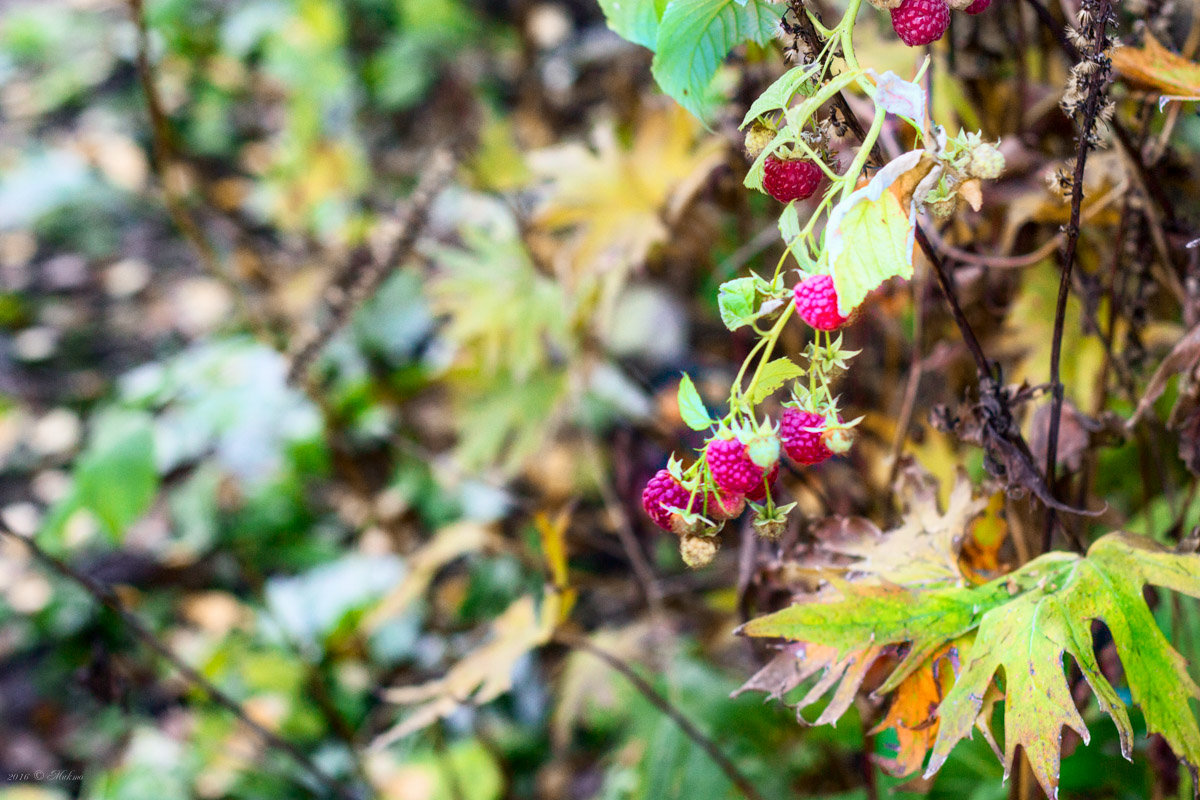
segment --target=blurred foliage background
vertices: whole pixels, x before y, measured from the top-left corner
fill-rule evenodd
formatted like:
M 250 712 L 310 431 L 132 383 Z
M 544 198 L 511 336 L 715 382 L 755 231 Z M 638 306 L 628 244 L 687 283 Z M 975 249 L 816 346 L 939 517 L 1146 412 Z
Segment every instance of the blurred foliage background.
M 679 421 L 674 389 L 684 368 L 715 403 L 752 340 L 725 332 L 716 313 L 716 285 L 736 273 L 771 265 L 781 252 L 768 202 L 741 189 L 746 163 L 733 128 L 747 102 L 784 68 L 776 47 L 740 49 L 718 79 L 729 111 L 708 131 L 652 88 L 649 53 L 610 33 L 596 4 L 579 0 L 151 0 L 17 0 L 0 6 L 0 522 L 115 596 L 156 638 L 238 706 L 236 714 L 147 647 L 147 638 L 10 537 L 0 537 L 0 791 L 5 800 L 348 797 L 420 800 L 731 798 L 744 793 L 654 697 L 691 723 L 764 798 L 1006 798 L 1000 766 L 980 739 L 962 745 L 936 779 L 896 786 L 872 764 L 888 738 L 865 733 L 880 711 L 864 699 L 838 727 L 804 728 L 784 706 L 730 693 L 766 660 L 764 650 L 730 634 L 751 611 L 779 605 L 778 551 L 734 530 L 713 568 L 693 574 L 639 513 L 638 492 L 675 446 L 699 442 Z M 983 210 L 949 223 L 942 237 L 979 252 L 1028 253 L 1058 230 L 1067 206 L 1044 182 L 1073 152 L 1072 130 L 1056 107 L 1068 66 L 1017 0 L 998 0 L 995 14 L 957 21 L 932 68 L 936 115 L 1004 139 L 1011 169 Z M 783 480 L 809 521 L 839 513 L 888 518 L 893 439 L 947 485 L 959 464 L 981 479 L 981 453 L 926 424 L 931 408 L 960 401 L 974 371 L 934 289 L 921 281 L 881 293 L 848 337 L 862 352 L 843 395 L 866 418 L 853 455 Z M 1103 341 L 1077 312 L 1067 327 L 1065 462 L 1095 478 L 1088 496 L 1109 505 L 1096 530 L 1125 526 L 1165 541 L 1199 522 L 1193 478 L 1163 425 L 1092 450 L 1096 373 L 1109 370 Z M 1109 341 L 1130 384 L 1144 381 L 1191 311 L 1134 261 L 1152 236 L 1144 221 L 1114 257 L 1111 243 L 1129 178 L 1117 157 L 1100 153 L 1087 173 L 1099 189 L 1080 251 L 1085 280 L 1117 257 L 1131 276 Z M 1044 380 L 1057 272 L 1047 258 L 1017 270 L 966 261 L 956 266 L 969 311 L 1011 380 Z M 1114 729 L 1103 721 L 1063 763 L 1063 797 L 1146 798 L 1184 792 L 1170 752 L 1141 736 L 1133 764 L 1120 759 Z M 1200 128 L 1194 114 L 1146 115 L 1143 141 L 1159 145 L 1163 181 L 1189 185 Z M 421 177 L 443 149 L 456 159 L 402 263 L 381 260 Z M 893 41 L 885 18 L 870 11 L 860 21 L 861 60 L 910 73 L 921 55 Z M 1200 663 L 1200 614 L 1185 598 L 1157 605 L 1160 622 L 1193 665 Z M 1152 3 L 1143 13 L 1183 41 L 1195 20 Z M 1181 192 L 1168 246 L 1184 246 L 1195 192 Z M 920 382 L 910 428 L 904 391 L 914 357 L 940 380 Z M 560 595 L 569 636 L 549 637 L 539 616 Z M 648 681 L 651 695 L 589 648 L 597 647 Z M 1010 525 L 1034 516 L 1027 499 L 1014 498 Z M 1142 114 L 1143 98 L 1122 92 L 1123 111 Z M 1110 400 L 1128 415 L 1136 394 Z

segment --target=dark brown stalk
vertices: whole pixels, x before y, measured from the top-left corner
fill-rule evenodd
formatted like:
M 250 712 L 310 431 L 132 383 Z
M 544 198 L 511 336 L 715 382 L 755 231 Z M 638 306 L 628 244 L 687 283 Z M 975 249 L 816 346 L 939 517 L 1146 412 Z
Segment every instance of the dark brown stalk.
M 1063 263 L 1057 298 L 1050 361 L 1051 412 L 1048 432 L 1045 471 L 1048 490 L 1054 492 L 1058 443 L 1064 394 L 1060 371 L 1062 340 L 1064 334 L 1066 308 L 1079 237 L 1086 160 L 1093 143 L 1096 121 L 1105 102 L 1104 90 L 1109 71 L 1109 62 L 1104 53 L 1108 45 L 1107 28 L 1112 12 L 1110 0 L 1099 0 L 1092 21 L 1093 45 L 1085 63 L 1093 65 L 1087 76 L 1087 92 L 1082 108 L 1083 119 L 1080 126 L 1071 187 L 1071 210 L 1063 253 Z M 1049 507 L 1042 539 L 1042 552 L 1049 550 L 1056 517 L 1055 509 Z

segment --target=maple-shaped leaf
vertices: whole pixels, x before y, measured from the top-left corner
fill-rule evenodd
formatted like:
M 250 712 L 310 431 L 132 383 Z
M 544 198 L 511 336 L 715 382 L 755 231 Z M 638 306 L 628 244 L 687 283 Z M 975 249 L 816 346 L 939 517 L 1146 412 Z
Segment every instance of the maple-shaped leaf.
M 1005 770 L 1010 770 L 1017 744 L 1022 746 L 1034 773 L 1049 797 L 1057 795 L 1062 727 L 1072 727 L 1086 743 L 1091 735 L 1078 711 L 1063 670 L 1063 653 L 1070 654 L 1096 696 L 1100 707 L 1116 723 L 1124 756 L 1131 754 L 1132 729 L 1124 704 L 1096 662 L 1091 626 L 1093 619 L 1106 624 L 1120 657 L 1133 702 L 1142 708 L 1148 733 L 1159 733 L 1194 772 L 1200 761 L 1200 729 L 1189 701 L 1200 698 L 1200 689 L 1188 674 L 1184 658 L 1169 645 L 1144 600 L 1143 587 L 1150 584 L 1200 597 L 1200 555 L 1170 553 L 1146 538 L 1115 532 L 1095 542 L 1084 558 L 1051 554 L 1033 561 L 1021 571 L 1042 576 L 1034 588 L 983 614 L 969 661 L 939 709 L 941 726 L 927 773 L 932 775 L 944 762 L 954 744 L 970 734 L 994 675 L 1003 671 L 1005 699 Z
M 836 722 L 849 707 L 872 668 L 885 652 L 885 647 L 871 646 L 844 654 L 834 647 L 813 643 L 797 643 L 786 646 L 748 681 L 731 694 L 735 697 L 745 691 L 764 691 L 773 699 L 780 699 L 810 678 L 819 675 L 818 679 L 795 705 L 798 721 L 805 724 L 819 725 Z M 809 724 L 801 712 L 828 694 L 832 688 L 833 693 L 828 703 L 816 720 Z
M 1116 722 L 1127 755 L 1132 735 L 1128 715 L 1115 689 L 1099 671 L 1090 627 L 1094 619 L 1107 625 L 1121 660 L 1133 702 L 1142 708 L 1148 732 L 1158 733 L 1193 770 L 1200 761 L 1200 731 L 1189 701 L 1200 697 L 1200 689 L 1188 675 L 1184 659 L 1166 642 L 1142 596 L 1147 583 L 1200 597 L 1200 555 L 1169 552 L 1148 539 L 1115 532 L 1093 543 L 1086 557 L 1060 552 L 1047 553 L 1012 573 L 979 586 L 933 585 L 909 588 L 882 581 L 851 582 L 835 576 L 826 589 L 787 608 L 745 624 L 745 635 L 775 637 L 832 647 L 841 655 L 872 646 L 907 644 L 909 651 L 875 693 L 895 692 L 945 645 L 973 631 L 976 635 L 961 672 L 937 709 L 939 728 L 926 775 L 936 773 L 954 745 L 989 717 L 995 697 L 994 679 L 1003 675 L 1005 700 L 1005 767 L 1009 769 L 1017 744 L 1022 746 L 1040 783 L 1050 796 L 1056 796 L 1063 726 L 1074 728 L 1087 742 L 1089 733 L 1076 708 L 1064 671 L 1063 653 L 1073 658 L 1105 711 Z
M 534 217 L 534 225 L 542 231 L 566 237 L 562 247 L 552 259 L 564 277 L 577 279 L 591 275 L 606 275 L 613 286 L 621 284 L 629 270 L 643 263 L 651 248 L 665 241 L 671 226 L 714 168 L 722 162 L 724 147 L 720 139 L 705 134 L 695 119 L 677 106 L 653 109 L 638 121 L 631 140 L 625 141 L 611 125 L 602 125 L 596 130 L 590 147 L 577 143 L 534 152 L 528 157 L 533 172 L 547 182 L 545 198 Z
M 384 693 L 385 699 L 396 704 L 417 706 L 402 722 L 376 739 L 371 747 L 379 748 L 419 730 L 448 715 L 467 702 L 477 705 L 489 702 L 512 688 L 512 671 L 517 662 L 531 650 L 547 643 L 560 619 L 560 599 L 557 593 L 547 592 L 539 610 L 532 596 L 524 596 L 512 603 L 492 624 L 491 640 L 452 666 L 444 676 L 420 685 L 394 688 Z
M 1147 31 L 1141 48 L 1129 46 L 1116 47 L 1111 55 L 1113 68 L 1128 81 L 1164 94 L 1162 100 L 1200 100 L 1200 65 L 1166 49 Z

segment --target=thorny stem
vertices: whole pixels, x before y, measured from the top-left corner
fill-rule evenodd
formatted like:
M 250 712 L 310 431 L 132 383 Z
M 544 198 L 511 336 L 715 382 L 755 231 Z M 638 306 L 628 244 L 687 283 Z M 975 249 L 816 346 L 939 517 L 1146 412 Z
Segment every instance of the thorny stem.
M 1063 264 L 1057 298 L 1050 358 L 1050 381 L 1052 397 L 1048 434 L 1045 471 L 1048 490 L 1053 494 L 1064 391 L 1060 373 L 1062 341 L 1064 333 L 1066 308 L 1079 235 L 1086 159 L 1091 148 L 1096 120 L 1104 103 L 1103 90 L 1109 71 L 1107 57 L 1102 54 L 1107 46 L 1107 28 L 1112 12 L 1110 0 L 1099 0 L 1093 21 L 1094 37 L 1091 53 L 1085 58 L 1094 66 L 1088 76 L 1088 87 L 1083 109 L 1084 118 L 1079 130 L 1076 159 L 1072 177 L 1070 221 L 1067 228 L 1063 254 Z M 1049 551 L 1056 516 L 1055 509 L 1049 508 L 1042 540 L 1042 552 Z

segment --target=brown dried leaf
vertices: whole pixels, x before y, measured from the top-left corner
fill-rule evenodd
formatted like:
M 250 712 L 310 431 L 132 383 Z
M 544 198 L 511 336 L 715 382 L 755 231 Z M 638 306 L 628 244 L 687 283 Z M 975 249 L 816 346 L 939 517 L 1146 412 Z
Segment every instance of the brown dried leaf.
M 1161 93 L 1174 99 L 1194 99 L 1200 96 L 1200 65 L 1164 48 L 1148 31 L 1140 48 L 1125 46 L 1116 48 L 1112 54 L 1112 67 L 1127 81 Z

